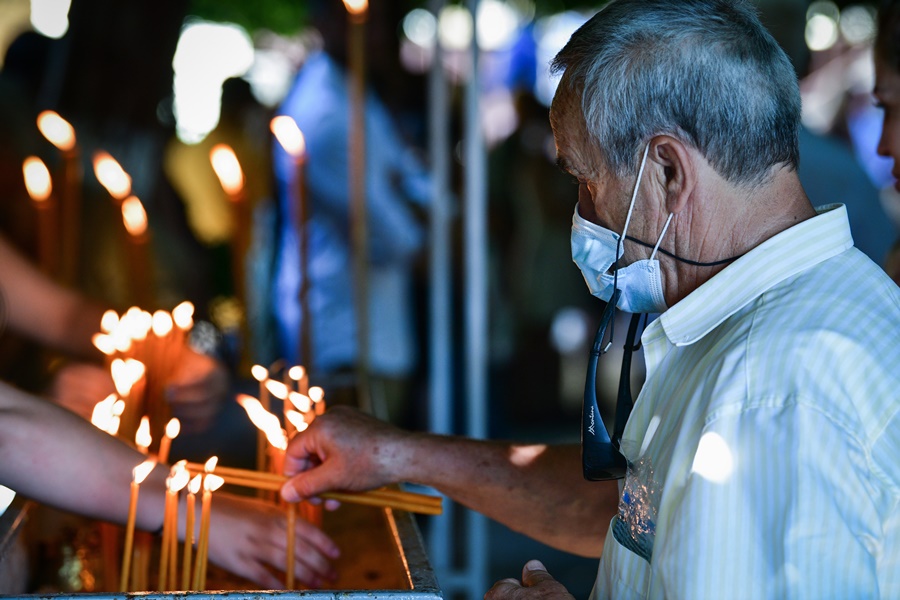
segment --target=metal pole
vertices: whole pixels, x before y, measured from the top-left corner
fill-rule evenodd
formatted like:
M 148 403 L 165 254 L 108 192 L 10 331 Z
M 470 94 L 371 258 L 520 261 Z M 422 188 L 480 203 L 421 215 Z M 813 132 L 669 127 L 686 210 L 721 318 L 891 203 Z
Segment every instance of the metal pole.
M 467 435 L 476 438 L 485 438 L 487 433 L 486 389 L 487 375 L 487 238 L 487 225 L 486 151 L 480 123 L 479 55 L 477 39 L 479 0 L 466 0 L 473 19 L 473 37 L 471 47 L 469 80 L 465 90 L 464 137 L 465 214 L 464 221 L 465 253 L 465 352 Z M 487 589 L 487 552 L 486 517 L 472 511 L 467 511 L 467 568 L 470 584 L 469 597 L 481 597 Z
M 429 89 L 428 121 L 429 131 L 429 155 L 431 162 L 430 235 L 429 364 L 429 387 L 428 408 L 429 431 L 440 434 L 453 434 L 452 411 L 452 349 L 451 268 L 449 186 L 450 152 L 449 131 L 450 114 L 448 86 L 443 66 L 444 51 L 436 35 L 433 59 L 428 81 Z M 429 525 L 429 558 L 440 580 L 447 580 L 450 574 L 455 506 L 448 501 L 444 514 L 431 518 Z M 437 18 L 440 14 L 447 0 L 431 0 L 428 7 Z

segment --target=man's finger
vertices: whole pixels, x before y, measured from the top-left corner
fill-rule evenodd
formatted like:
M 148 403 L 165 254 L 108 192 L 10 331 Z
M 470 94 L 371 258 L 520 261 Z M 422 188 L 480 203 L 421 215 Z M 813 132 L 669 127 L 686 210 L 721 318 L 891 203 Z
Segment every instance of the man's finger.
M 533 559 L 529 561 L 524 565 L 522 575 L 522 581 L 525 586 L 531 587 L 545 581 L 554 581 L 554 579 L 547 571 L 542 562 Z
M 497 581 L 487 592 L 484 597 L 484 600 L 500 600 L 504 598 L 512 598 L 512 594 L 518 592 L 522 587 L 519 581 L 510 578 Z

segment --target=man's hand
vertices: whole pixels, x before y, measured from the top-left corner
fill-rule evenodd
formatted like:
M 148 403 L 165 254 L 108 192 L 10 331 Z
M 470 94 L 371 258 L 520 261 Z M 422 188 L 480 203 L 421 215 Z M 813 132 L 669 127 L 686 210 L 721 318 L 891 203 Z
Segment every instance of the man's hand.
M 293 477 L 281 488 L 282 497 L 289 502 L 315 497 L 322 492 L 331 490 L 364 491 L 397 482 L 396 468 L 403 461 L 400 452 L 403 440 L 410 434 L 353 409 L 338 406 L 330 409 L 326 414 L 316 418 L 306 431 L 297 433 L 289 442 L 284 465 L 284 474 Z
M 282 572 L 285 568 L 286 554 L 286 517 L 284 509 L 268 502 L 226 494 L 216 494 L 212 504 L 213 519 L 217 525 L 210 529 L 209 557 L 212 562 L 236 574 L 258 583 L 264 589 L 281 589 L 284 583 L 269 570 L 269 565 Z M 313 588 L 321 587 L 324 582 L 332 582 L 337 578 L 330 561 L 340 556 L 336 544 L 320 530 L 301 518 L 296 518 L 296 524 L 294 572 L 298 583 Z
M 565 600 L 574 600 L 573 596 L 547 572 L 543 564 L 537 560 L 530 560 L 523 568 L 521 583 L 514 579 L 505 579 L 497 582 L 484 596 L 485 600 L 535 600 L 542 599 Z

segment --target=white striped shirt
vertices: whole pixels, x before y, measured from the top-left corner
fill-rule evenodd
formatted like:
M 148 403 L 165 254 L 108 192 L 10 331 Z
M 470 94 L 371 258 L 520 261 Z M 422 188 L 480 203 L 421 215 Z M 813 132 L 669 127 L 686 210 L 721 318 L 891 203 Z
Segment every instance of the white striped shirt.
M 844 206 L 820 208 L 820 214 L 771 238 L 722 271 L 651 323 L 642 336 L 648 375 L 625 431 L 622 450 L 636 466 L 625 481 L 632 512 L 650 519 L 652 554 L 649 561 L 621 545 L 610 527 L 594 592 L 595 598 L 837 598 L 900 598 L 900 290 L 880 269 L 853 246 Z M 635 525 L 623 521 L 619 533 Z

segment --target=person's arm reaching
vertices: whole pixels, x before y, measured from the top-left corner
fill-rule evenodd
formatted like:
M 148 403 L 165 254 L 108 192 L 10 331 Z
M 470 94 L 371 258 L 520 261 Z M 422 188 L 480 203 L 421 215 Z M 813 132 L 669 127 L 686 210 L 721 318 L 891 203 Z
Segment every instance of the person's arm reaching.
M 127 520 L 133 468 L 145 460 L 145 456 L 121 441 L 100 431 L 73 414 L 0 383 L 0 483 L 27 497 L 52 506 L 93 518 L 124 524 Z M 217 493 L 212 503 L 214 526 L 211 535 L 209 560 L 267 587 L 279 587 L 279 581 L 265 568 L 267 564 L 283 569 L 286 553 L 285 516 L 281 508 L 260 501 Z M 326 535 L 302 519 L 297 519 L 296 572 L 298 580 L 308 585 L 316 585 L 335 576 L 328 560 L 337 556 L 337 548 Z M 163 521 L 166 467 L 160 464 L 141 485 L 136 523 L 138 529 L 158 531 Z M 184 511 L 184 500 L 179 508 Z
M 307 431 L 295 435 L 290 442 L 285 463 L 285 475 L 293 476 L 282 489 L 282 496 L 289 501 L 312 497 L 328 490 L 365 490 L 404 481 L 432 486 L 455 500 L 539 541 L 566 551 L 586 556 L 600 557 L 605 532 L 617 506 L 618 490 L 616 482 L 590 483 L 582 479 L 578 446 L 520 445 L 407 432 L 343 407 L 336 407 L 316 419 Z

